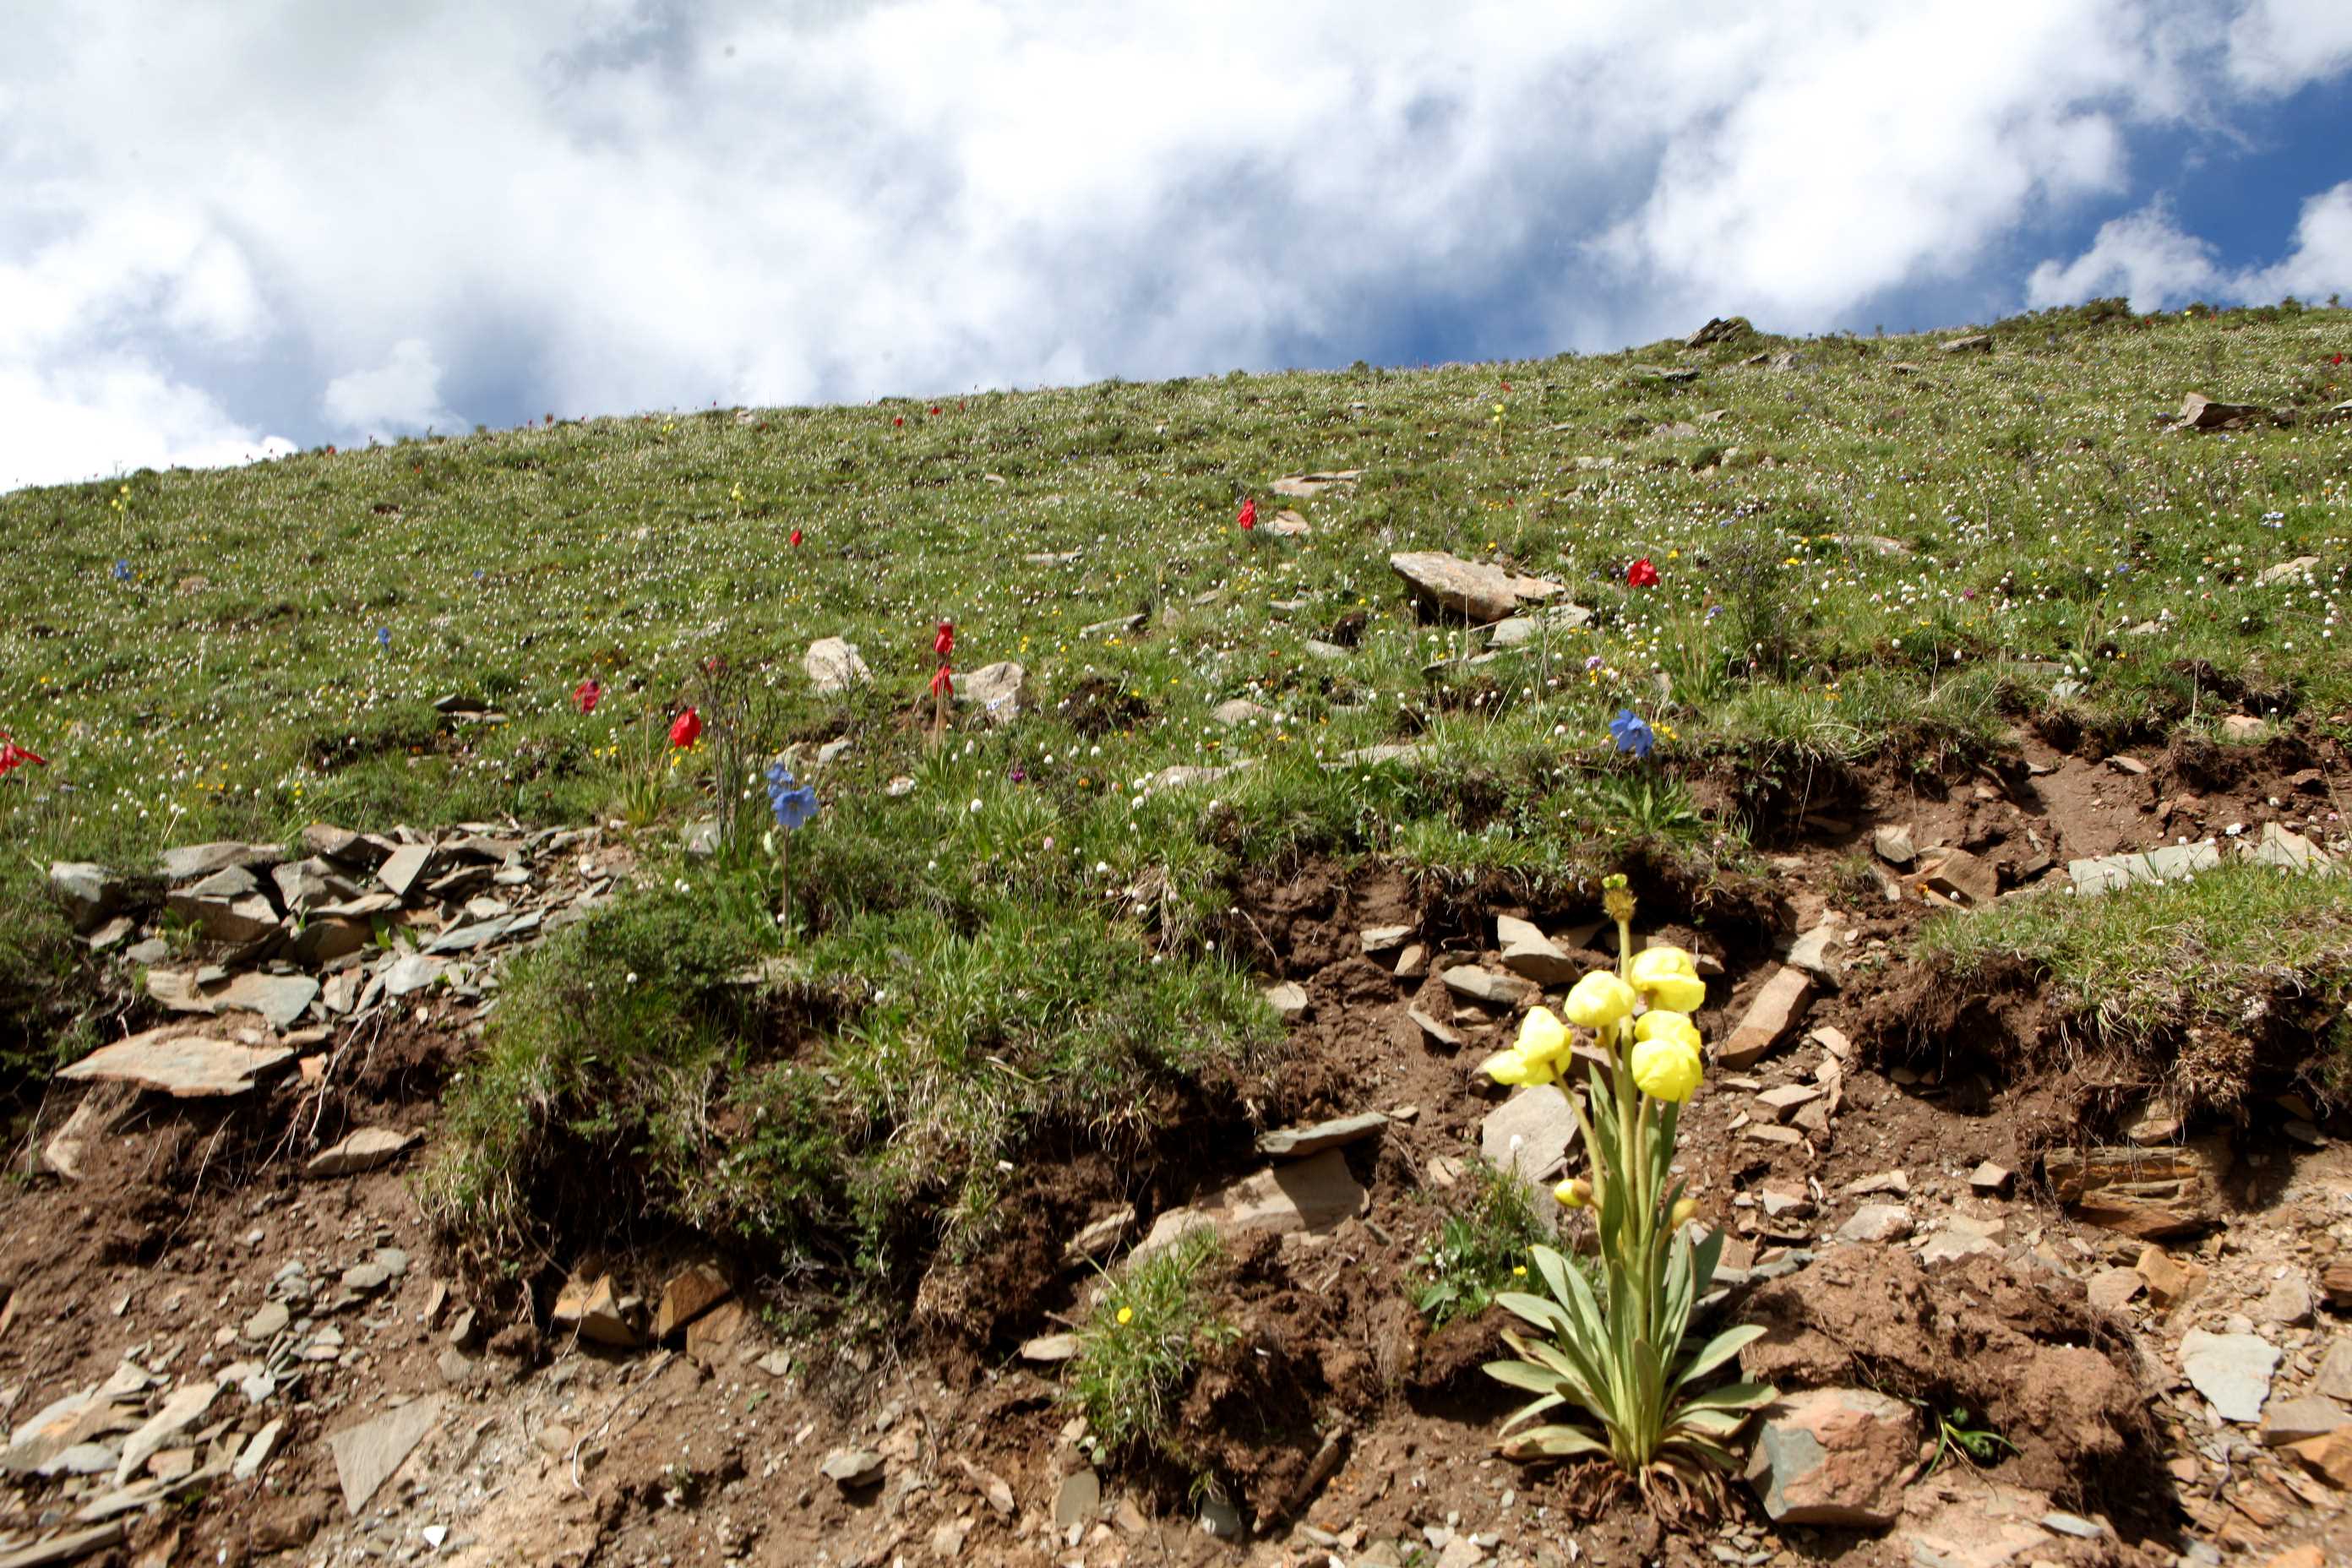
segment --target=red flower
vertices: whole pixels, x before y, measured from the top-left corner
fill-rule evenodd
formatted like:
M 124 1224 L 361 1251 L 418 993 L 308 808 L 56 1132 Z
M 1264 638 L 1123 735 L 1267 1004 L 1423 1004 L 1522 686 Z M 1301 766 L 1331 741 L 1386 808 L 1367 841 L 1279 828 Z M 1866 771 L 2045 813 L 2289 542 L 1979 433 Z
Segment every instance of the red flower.
M 1244 499 L 1237 515 L 1237 521 L 1240 529 L 1246 531 L 1255 529 L 1256 519 L 1256 510 L 1254 497 Z
M 1638 587 L 1655 586 L 1660 581 L 1659 573 L 1649 558 L 1644 557 L 1635 563 L 1628 569 L 1626 580 L 1630 586 Z
M 673 746 L 682 749 L 691 747 L 702 733 L 702 723 L 696 710 L 689 706 L 675 721 L 668 732 L 668 738 Z
M 2331 363 L 2332 366 L 2341 366 L 2344 362 L 2344 356 L 2341 353 L 2334 355 Z
M 793 528 L 790 532 L 788 542 L 791 546 L 797 547 L 803 542 L 803 531 L 798 528 Z
M 939 624 L 934 644 L 935 654 L 944 661 L 951 656 L 954 641 L 954 631 L 951 620 L 941 620 Z
M 599 682 L 593 678 L 583 679 L 573 689 L 572 695 L 580 711 L 583 714 L 592 714 L 601 699 L 604 689 Z
M 903 416 L 894 416 L 893 424 L 895 428 L 903 426 L 905 420 Z
M 940 416 L 941 413 L 941 408 L 938 405 L 931 405 L 929 410 L 929 416 L 935 417 Z
M 4 731 L 0 731 L 0 776 L 26 764 L 47 766 L 47 760 L 18 744 Z
M 1499 384 L 1503 393 L 1507 394 L 1512 391 L 1511 384 L 1507 381 L 1504 381 Z
M 936 697 L 944 691 L 951 691 L 951 671 L 948 663 L 942 662 L 936 670 L 929 683 L 929 692 Z

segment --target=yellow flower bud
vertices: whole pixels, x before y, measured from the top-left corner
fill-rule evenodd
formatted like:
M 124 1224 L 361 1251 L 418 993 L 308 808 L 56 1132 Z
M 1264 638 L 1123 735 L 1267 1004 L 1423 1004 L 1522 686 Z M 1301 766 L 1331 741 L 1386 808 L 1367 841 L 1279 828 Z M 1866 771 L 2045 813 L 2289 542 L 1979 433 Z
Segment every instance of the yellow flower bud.
M 1570 1178 L 1559 1183 L 1554 1190 L 1554 1197 L 1563 1205 L 1572 1209 L 1587 1207 L 1591 1204 L 1591 1190 L 1588 1182 L 1580 1178 Z
M 1631 1013 L 1637 997 L 1636 993 L 1615 974 L 1600 970 L 1584 975 L 1571 989 L 1562 1007 L 1570 1023 L 1598 1031 L 1614 1025 Z
M 1696 1048 L 1678 1039 L 1656 1037 L 1635 1044 L 1629 1061 L 1633 1080 L 1643 1092 L 1658 1100 L 1678 1103 L 1687 1100 L 1704 1076 L 1700 1054 Z
M 1552 1058 L 1534 1059 L 1516 1048 L 1497 1053 L 1482 1063 L 1479 1069 L 1497 1083 L 1508 1086 L 1541 1086 L 1557 1081 L 1558 1072 Z
M 1687 952 L 1678 947 L 1664 946 L 1646 949 L 1633 955 L 1630 967 L 1630 983 L 1655 1005 L 1682 1014 L 1695 1011 L 1705 1003 L 1705 985 L 1696 973 L 1695 961 Z
M 1634 1036 L 1637 1042 L 1661 1038 L 1677 1041 L 1696 1051 L 1701 1048 L 1703 1042 L 1700 1033 L 1686 1014 L 1662 1008 L 1654 1008 L 1641 1016 L 1634 1023 Z
M 1523 1021 L 1514 1049 L 1530 1063 L 1553 1063 L 1570 1047 L 1570 1037 L 1559 1019 L 1548 1007 L 1538 1006 L 1530 1011 Z
M 1695 1199 L 1685 1197 L 1675 1204 L 1669 1213 L 1669 1221 L 1672 1227 L 1678 1228 L 1691 1221 L 1696 1215 L 1697 1206 Z

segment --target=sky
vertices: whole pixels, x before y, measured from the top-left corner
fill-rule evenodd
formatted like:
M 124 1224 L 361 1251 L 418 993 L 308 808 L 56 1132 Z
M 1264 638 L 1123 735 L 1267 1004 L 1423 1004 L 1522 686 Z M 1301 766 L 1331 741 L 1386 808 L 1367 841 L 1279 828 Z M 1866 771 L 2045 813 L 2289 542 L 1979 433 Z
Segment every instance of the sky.
M 1255 370 L 1532 357 L 1642 344 L 1733 312 L 1782 333 L 1927 330 L 2121 293 L 2141 310 L 2352 292 L 2352 0 L 1687 0 L 1673 5 L 1400 0 L 1169 0 L 1155 5 L 962 0 L 510 0 L 320 6 L 305 0 L 17 0 L 0 61 L 0 489 L 536 420 L 671 408 L 815 403 Z

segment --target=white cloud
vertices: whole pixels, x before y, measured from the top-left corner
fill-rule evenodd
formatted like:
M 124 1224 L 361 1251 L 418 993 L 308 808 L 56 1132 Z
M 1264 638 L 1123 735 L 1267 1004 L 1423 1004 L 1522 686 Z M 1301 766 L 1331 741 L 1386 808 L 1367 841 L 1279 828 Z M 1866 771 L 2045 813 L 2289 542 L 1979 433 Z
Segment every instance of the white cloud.
M 133 0 L 49 0 L 19 8 L 0 68 L 0 379 L 48 398 L 93 364 L 142 366 L 153 395 L 64 396 L 59 420 L 118 424 L 107 439 L 54 445 L 0 419 L 0 475 L 78 476 L 95 451 L 210 449 L 281 428 L 312 440 L 468 422 L 713 403 L 806 400 L 1425 353 L 1402 322 L 1438 321 L 1452 353 L 1615 346 L 1732 309 L 1790 330 L 1826 329 L 1902 289 L 1967 283 L 2013 301 L 1999 269 L 2042 224 L 2131 190 L 2130 138 L 2150 125 L 2204 127 L 2216 102 L 2331 74 L 2340 7 L 2210 1 L 2195 14 L 2156 0 L 1698 1 L 1669 26 L 1620 3 L 1217 0 L 1073 11 L 1046 0 L 893 0 L 856 6 L 671 5 L 629 0 L 425 0 L 401 7 L 158 7 Z M 2116 272 L 2126 234 L 2099 259 L 2056 268 L 2047 286 Z
M 2231 270 L 2221 266 L 2212 245 L 2181 231 L 2161 202 L 2102 226 L 2090 248 L 2066 264 L 2045 259 L 2030 275 L 2028 304 L 2039 310 L 2121 292 L 2138 311 L 2173 307 L 2199 298 L 2213 303 L 2274 303 L 2290 294 L 2312 302 L 2352 290 L 2352 180 L 2306 199 L 2288 253 L 2273 267 Z
M 386 361 L 374 368 L 347 373 L 329 382 L 320 405 L 326 416 L 339 429 L 362 437 L 383 437 L 436 429 L 445 434 L 463 428 L 458 417 L 442 406 L 440 390 L 441 370 L 428 344 L 414 336 L 394 343 Z
M 91 361 L 47 375 L 0 362 L 0 489 L 66 477 L 101 476 L 148 467 L 228 465 L 292 450 L 290 442 L 263 435 L 231 419 L 210 396 L 134 360 Z

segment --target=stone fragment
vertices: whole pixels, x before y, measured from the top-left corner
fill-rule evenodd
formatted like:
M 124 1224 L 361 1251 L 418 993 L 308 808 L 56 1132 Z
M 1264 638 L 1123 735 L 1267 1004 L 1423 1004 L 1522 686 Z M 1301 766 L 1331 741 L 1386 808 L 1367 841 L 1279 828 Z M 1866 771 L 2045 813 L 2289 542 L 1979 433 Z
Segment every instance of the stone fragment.
M 1465 1043 L 1465 1037 L 1449 1024 L 1433 1016 L 1416 1005 L 1408 1009 L 1408 1016 L 1432 1043 L 1448 1049 L 1458 1049 Z
M 2352 1489 L 2352 1429 L 2340 1428 L 2325 1435 L 2284 1445 L 2281 1451 L 2313 1474 L 2338 1489 Z
M 2095 1272 L 2084 1280 L 2086 1295 L 2093 1307 L 2106 1311 L 2120 1311 L 2146 1288 L 2146 1280 L 2137 1270 L 2126 1267 L 2106 1267 Z
M 1794 939 L 1785 955 L 1785 962 L 1833 991 L 1841 983 L 1849 938 L 1844 927 L 1832 921 L 1826 921 Z
M 216 1012 L 244 1011 L 258 1014 L 274 1027 L 281 1031 L 293 1026 L 320 994 L 320 982 L 308 976 L 248 973 L 234 975 L 226 984 L 202 992 Z
M 335 1145 L 311 1157 L 305 1169 L 313 1177 L 334 1177 L 362 1173 L 388 1163 L 416 1142 L 416 1135 L 373 1126 L 355 1131 Z
M 1341 1150 L 1328 1150 L 1307 1158 L 1279 1164 L 1207 1195 L 1192 1205 L 1163 1212 L 1130 1256 L 1139 1258 L 1171 1244 L 1192 1228 L 1208 1226 L 1228 1239 L 1252 1232 L 1319 1234 L 1365 1212 L 1370 1196 L 1349 1171 Z
M 1975 333 L 1948 340 L 1939 344 L 1941 353 L 1990 353 L 1993 346 L 1993 338 L 1988 333 Z
M 1057 1484 L 1052 1504 L 1052 1517 L 1056 1532 L 1064 1534 L 1093 1522 L 1100 1513 L 1101 1497 L 1099 1477 L 1091 1468 L 1083 1468 L 1063 1478 Z
M 1265 1132 L 1256 1139 L 1257 1152 L 1274 1158 L 1301 1158 L 1330 1149 L 1349 1145 L 1377 1134 L 1389 1123 L 1390 1117 L 1379 1112 L 1368 1112 L 1303 1127 Z
M 2181 1367 L 2191 1383 L 2224 1419 L 2249 1425 L 2259 1420 L 2280 1355 L 2278 1348 L 2251 1333 L 2216 1334 L 2194 1328 L 2184 1336 L 2180 1349 Z
M 1287 1024 L 1304 1016 L 1309 1009 L 1310 1000 L 1304 987 L 1293 982 L 1285 982 L 1265 989 L 1264 995 L 1279 1017 Z
M 2216 1215 L 2221 1161 L 2226 1158 L 2226 1147 L 2208 1139 L 2196 1144 L 2153 1148 L 2117 1147 L 2053 1150 L 2046 1156 L 2044 1167 L 2051 1187 L 2059 1200 L 2091 1223 L 2147 1240 L 2194 1233 L 2210 1226 Z
M 1757 1102 L 1768 1114 L 1771 1121 L 1784 1122 L 1801 1108 L 1822 1098 L 1827 1090 L 1813 1085 L 1788 1085 L 1763 1091 L 1757 1096 Z
M 402 956 L 382 973 L 384 994 L 397 998 L 423 990 L 439 982 L 448 967 L 447 961 L 420 953 L 409 953 Z
M 373 930 L 367 920 L 316 913 L 302 922 L 292 940 L 292 953 L 301 963 L 317 968 L 364 949 L 373 939 Z
M 2314 1393 L 2328 1398 L 2352 1404 L 2352 1335 L 2339 1332 L 2331 1337 L 2315 1373 L 2311 1386 Z
M 607 1274 L 592 1279 L 574 1276 L 560 1294 L 551 1314 L 552 1323 L 558 1330 L 574 1331 L 582 1341 L 617 1349 L 633 1349 L 638 1342 L 636 1332 L 622 1312 L 612 1279 Z
M 1737 1070 L 1752 1065 L 1780 1045 L 1801 1018 L 1811 994 L 1812 979 L 1798 968 L 1783 966 L 1757 995 L 1735 1028 L 1719 1047 L 1718 1058 L 1721 1066 Z
M 1399 949 L 1412 937 L 1414 928 L 1409 924 L 1364 928 L 1360 932 L 1360 950 L 1367 957 L 1375 956 Z
M 376 869 L 377 880 L 394 896 L 404 899 L 434 858 L 435 847 L 430 844 L 406 844 L 395 848 Z
M 126 904 L 128 894 L 124 880 L 104 867 L 92 863 L 58 862 L 48 868 L 48 884 L 53 897 L 57 900 L 78 932 L 89 932 Z
M 157 1412 L 125 1438 L 112 1481 L 117 1488 L 126 1485 L 169 1442 L 195 1424 L 211 1407 L 222 1385 L 213 1379 L 202 1379 L 183 1385 L 171 1394 Z
M 1417 981 L 1425 977 L 1428 971 L 1428 952 L 1424 944 L 1418 942 L 1409 943 L 1400 953 L 1393 968 L 1394 977 L 1401 981 Z
M 2307 576 L 2322 563 L 2316 555 L 2304 555 L 2267 567 L 2256 575 L 2252 585 L 2265 587 Z
M 1981 1194 L 1999 1195 L 2006 1193 L 2014 1183 L 2014 1173 L 1990 1161 L 1985 1161 L 1973 1170 L 1969 1178 L 1969 1187 Z
M 1564 592 L 1561 584 L 1513 574 L 1493 564 L 1470 562 L 1443 552 L 1414 552 L 1391 554 L 1390 568 L 1403 579 L 1413 596 L 1437 619 L 1487 624 L 1507 618 L 1523 603 L 1543 601 Z
M 257 1344 L 266 1344 L 287 1329 L 290 1321 L 290 1310 L 285 1303 L 278 1301 L 267 1302 L 246 1320 L 239 1331 L 243 1338 Z
M 1039 1336 L 1022 1342 L 1017 1352 L 1021 1359 L 1040 1363 L 1055 1363 L 1074 1359 L 1080 1350 L 1080 1338 L 1075 1333 L 1064 1331 Z
M 837 636 L 814 640 L 803 655 L 803 667 L 816 693 L 823 696 L 842 694 L 871 679 L 871 674 L 856 646 Z
M 1831 1388 L 1804 1391 L 1787 1396 L 1762 1415 L 1747 1474 L 1773 1521 L 1780 1523 L 1877 1528 L 1892 1523 L 1900 1509 L 1903 1488 L 1917 1462 L 1919 1437 L 1916 1411 L 1902 1400 L 1864 1389 Z
M 1583 966 L 1565 954 L 1531 922 L 1506 914 L 1496 916 L 1496 940 L 1502 963 L 1513 973 L 1542 987 L 1570 984 L 1580 975 Z
M 658 1302 L 653 1328 L 653 1338 L 656 1343 L 667 1343 L 698 1316 L 732 1295 L 731 1286 L 713 1265 L 698 1262 L 672 1276 L 665 1284 Z
M 1962 909 L 1978 909 L 1991 903 L 1998 894 L 1998 873 L 1992 865 L 1965 849 L 1952 848 L 1937 851 L 1937 858 L 1916 875 L 1920 889 Z
M 2180 410 L 2174 421 L 2174 429 L 2195 431 L 2239 428 L 2256 419 L 2266 416 L 2266 411 L 2257 405 L 2220 403 L 2200 393 L 2191 392 L 2185 395 Z
M 2275 821 L 2264 823 L 2259 841 L 2247 852 L 2248 858 L 2257 862 L 2301 871 L 2322 871 L 2334 868 L 2336 858 L 2305 837 L 2286 828 Z
M 81 1180 L 82 1169 L 94 1146 L 115 1130 L 137 1096 L 132 1091 L 116 1087 L 90 1090 L 77 1102 L 72 1112 L 43 1146 L 41 1165 L 49 1173 L 69 1181 Z
M 1874 848 L 1879 857 L 1898 868 L 1909 868 L 1916 858 L 1911 826 L 1907 825 L 1880 826 L 1874 831 Z
M 1837 1239 L 1843 1242 L 1881 1244 L 1904 1240 L 1913 1233 L 1913 1220 L 1908 1209 L 1902 1205 L 1874 1204 L 1862 1205 L 1836 1232 Z
M 1229 727 L 1235 727 L 1255 721 L 1262 721 L 1274 717 L 1273 711 L 1249 700 L 1235 698 L 1221 704 L 1212 711 L 1211 717 L 1216 721 Z
M 882 1455 L 870 1449 L 844 1447 L 829 1451 L 819 1464 L 820 1473 L 835 1483 L 843 1491 L 856 1491 L 878 1483 L 885 1474 L 887 1463 Z
M 2276 1447 L 2324 1436 L 2352 1426 L 2352 1415 L 2333 1400 L 2316 1395 L 2305 1396 L 2269 1403 L 2263 1409 L 2258 1436 L 2263 1446 Z
M 1962 1261 L 1973 1257 L 2000 1257 L 2005 1250 L 2001 1239 L 2007 1226 L 2000 1220 L 1981 1220 L 1968 1215 L 1956 1213 L 1948 1215 L 1945 1223 L 1918 1251 L 1921 1263 L 1930 1267 Z
M 1539 987 L 1517 975 L 1499 973 L 1473 964 L 1461 964 L 1445 971 L 1441 977 L 1446 988 L 1457 995 L 1488 1007 L 1507 1010 L 1534 1000 L 1539 994 Z
M 1843 1190 L 1851 1195 L 1870 1195 L 1879 1194 L 1893 1194 L 1899 1196 L 1908 1196 L 1909 1189 L 1906 1172 L 1897 1169 L 1859 1178 L 1847 1184 Z
M 175 891 L 166 896 L 166 909 L 173 914 L 192 923 L 205 939 L 221 943 L 242 944 L 258 941 L 278 931 L 279 916 L 268 899 L 257 893 L 236 897 L 205 896 L 190 891 Z
M 1481 1155 L 1496 1169 L 1517 1174 L 1530 1184 L 1546 1184 L 1560 1172 L 1579 1135 L 1574 1110 L 1567 1097 L 1551 1085 L 1524 1087 L 1483 1119 L 1480 1136 Z
M 1132 1227 L 1137 1216 L 1133 1205 L 1121 1205 L 1116 1209 L 1091 1221 L 1066 1242 L 1064 1250 L 1065 1260 L 1073 1262 L 1103 1257 L 1110 1252 Z
M 707 1367 L 717 1367 L 728 1357 L 753 1321 L 751 1313 L 740 1300 L 731 1300 L 719 1303 L 686 1325 L 685 1352 L 689 1358 Z
M 2328 1304 L 2339 1310 L 2352 1310 L 2352 1262 L 2336 1262 L 2323 1268 L 2320 1282 L 2321 1290 Z
M 225 841 L 166 849 L 160 858 L 159 868 L 163 877 L 175 883 L 193 881 L 231 868 L 266 868 L 277 864 L 283 857 L 277 846 Z
M 173 1032 L 184 1026 L 166 1026 L 105 1046 L 58 1072 L 58 1077 L 77 1080 L 121 1081 L 182 1098 L 210 1098 L 242 1094 L 254 1089 L 256 1077 L 289 1060 L 295 1052 L 284 1047 L 254 1047 L 200 1036 Z
M 1275 494 L 1298 499 L 1311 499 L 1330 489 L 1350 485 L 1361 477 L 1361 469 L 1346 469 L 1288 476 L 1273 481 L 1270 488 Z

